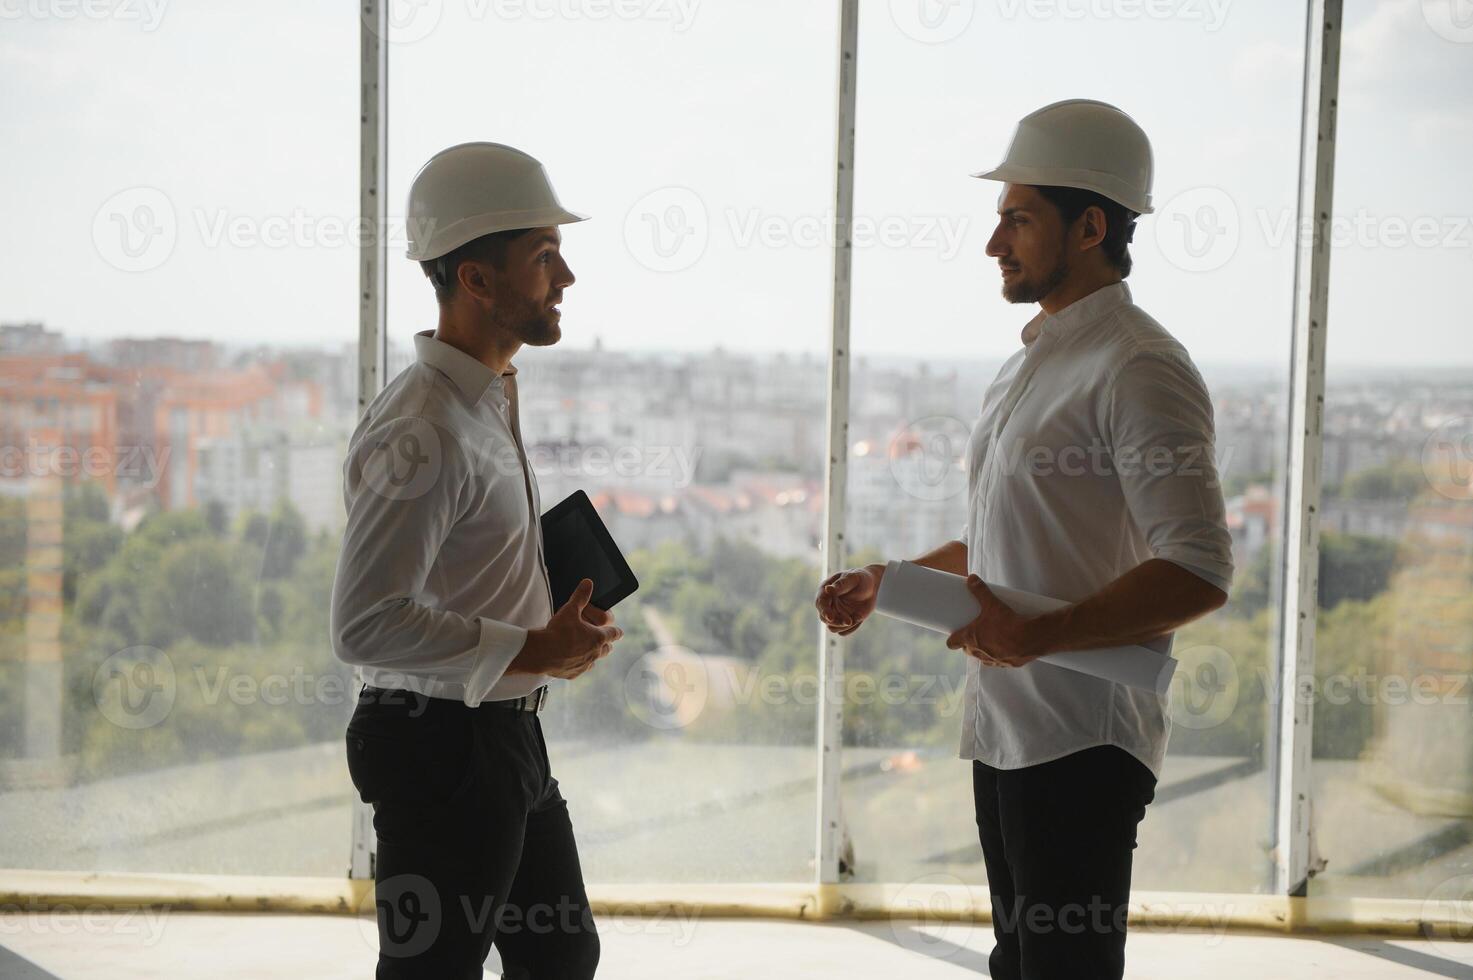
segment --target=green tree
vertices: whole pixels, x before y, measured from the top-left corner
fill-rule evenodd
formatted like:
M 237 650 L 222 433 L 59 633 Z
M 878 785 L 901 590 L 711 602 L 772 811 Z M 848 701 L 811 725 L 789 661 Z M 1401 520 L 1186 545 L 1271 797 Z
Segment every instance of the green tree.
M 156 570 L 146 581 L 139 597 L 143 642 L 162 648 L 186 637 L 202 644 L 225 645 L 250 640 L 255 632 L 250 590 L 229 544 L 209 538 L 198 538 L 175 543 L 162 552 Z

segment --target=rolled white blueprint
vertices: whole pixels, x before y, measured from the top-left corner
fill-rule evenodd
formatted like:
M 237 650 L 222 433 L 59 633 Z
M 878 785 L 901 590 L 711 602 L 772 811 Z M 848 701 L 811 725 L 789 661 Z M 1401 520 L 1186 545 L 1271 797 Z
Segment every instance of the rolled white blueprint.
M 876 598 L 876 612 L 923 628 L 948 635 L 975 620 L 982 610 L 963 577 L 905 561 L 889 561 Z M 1170 656 L 1171 636 L 1141 644 L 1048 654 L 1035 660 L 1166 696 L 1177 661 Z M 994 594 L 1016 612 L 1025 615 L 1037 615 L 1069 605 L 1066 601 L 987 583 Z

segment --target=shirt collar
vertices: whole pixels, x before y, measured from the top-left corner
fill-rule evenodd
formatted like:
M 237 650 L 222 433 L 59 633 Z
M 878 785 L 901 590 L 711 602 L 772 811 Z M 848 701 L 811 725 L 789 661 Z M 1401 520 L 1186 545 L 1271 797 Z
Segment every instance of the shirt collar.
M 504 393 L 506 380 L 515 376 L 517 372 L 515 365 L 508 365 L 507 370 L 498 375 L 483 363 L 457 348 L 435 338 L 433 329 L 415 334 L 414 338 L 417 360 L 444 373 L 462 394 L 473 403 L 478 402 L 491 390 Z
M 1052 315 L 1040 312 L 1026 324 L 1022 332 L 1023 344 L 1028 345 L 1042 335 L 1046 335 L 1056 341 L 1073 332 L 1079 327 L 1096 321 L 1118 308 L 1132 303 L 1132 296 L 1128 286 L 1123 280 L 1100 288 Z

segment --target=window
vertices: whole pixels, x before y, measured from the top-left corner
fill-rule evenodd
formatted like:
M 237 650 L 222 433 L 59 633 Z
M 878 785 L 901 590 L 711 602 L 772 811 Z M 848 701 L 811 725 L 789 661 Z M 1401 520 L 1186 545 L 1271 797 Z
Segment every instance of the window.
M 1467 34 L 1438 7 L 1354 2 L 1346 6 L 1331 263 L 1319 608 L 1317 627 L 1313 746 L 1314 817 L 1318 851 L 1329 864 L 1314 882 L 1320 893 L 1463 901 L 1473 868 L 1473 718 L 1468 681 L 1473 668 L 1473 496 L 1469 494 L 1473 441 L 1473 351 L 1468 342 L 1467 262 L 1473 246 L 1473 193 L 1460 162 L 1473 150 Z
M 0 817 L 0 867 L 85 870 L 342 876 L 347 865 L 352 797 L 340 741 L 349 707 L 349 673 L 330 653 L 325 618 L 342 510 L 338 481 L 294 489 L 242 481 L 259 443 L 281 437 L 301 456 L 338 465 L 355 413 L 354 395 L 333 374 L 354 362 L 356 250 L 336 231 L 356 222 L 356 37 L 353 18 L 281 2 L 247 7 L 175 6 L 101 5 L 69 19 L 43 16 L 45 4 L 6 20 L 0 54 L 8 124 L 19 123 L 33 152 L 8 154 L 4 209 L 28 233 L 0 243 L 7 278 L 0 318 L 41 322 L 2 332 L 0 407 L 5 446 L 24 450 L 0 479 Z M 320 395 L 317 412 L 288 409 L 297 389 Z

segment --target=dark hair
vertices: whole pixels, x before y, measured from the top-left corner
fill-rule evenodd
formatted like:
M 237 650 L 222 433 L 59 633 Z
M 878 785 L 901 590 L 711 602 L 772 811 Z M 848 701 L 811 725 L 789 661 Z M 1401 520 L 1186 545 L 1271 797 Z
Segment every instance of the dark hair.
M 1137 213 L 1094 191 L 1060 186 L 1038 186 L 1037 190 L 1058 209 L 1066 227 L 1070 226 L 1091 206 L 1099 207 L 1104 214 L 1106 228 L 1101 247 L 1105 256 L 1120 272 L 1122 279 L 1129 276 L 1133 263 L 1128 247 L 1134 232 Z
M 458 287 L 458 269 L 464 261 L 477 261 L 488 262 L 499 269 L 504 265 L 508 244 L 533 229 L 512 229 L 492 233 L 473 239 L 438 258 L 420 262 L 421 268 L 434 287 L 437 301 L 447 303 L 453 298 Z

